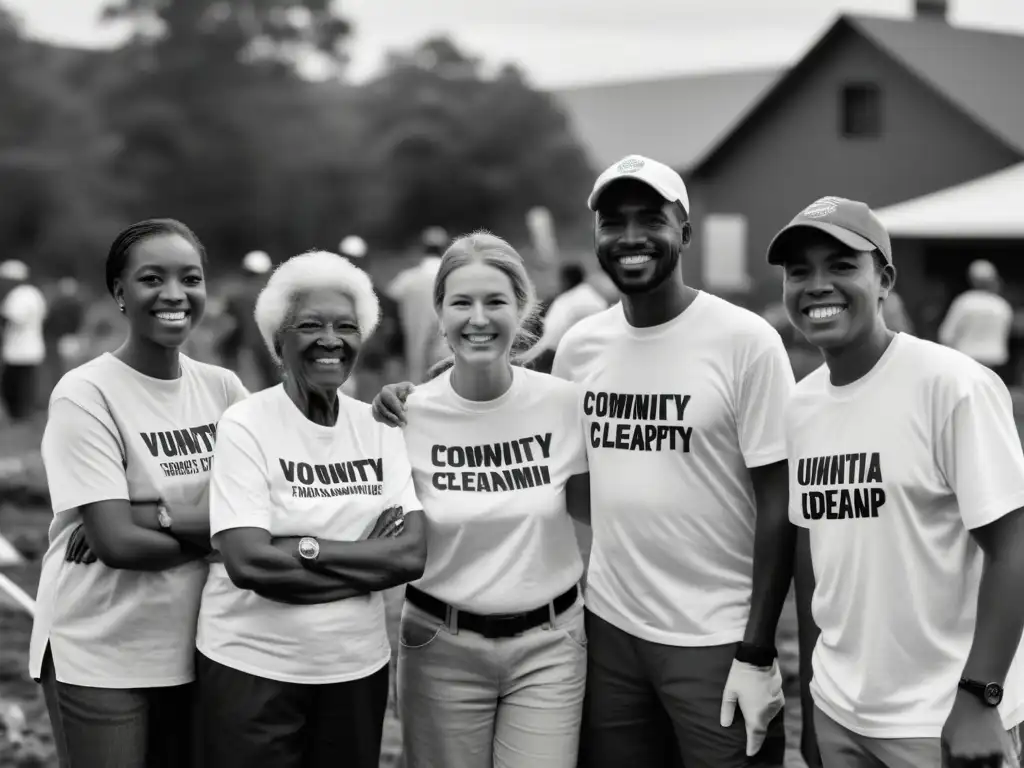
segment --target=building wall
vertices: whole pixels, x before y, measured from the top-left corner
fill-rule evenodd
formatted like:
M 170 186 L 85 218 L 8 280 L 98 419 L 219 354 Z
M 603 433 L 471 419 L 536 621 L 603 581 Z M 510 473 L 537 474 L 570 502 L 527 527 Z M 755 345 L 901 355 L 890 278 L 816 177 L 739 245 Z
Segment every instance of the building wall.
M 751 282 L 749 296 L 739 298 L 747 305 L 760 306 L 779 297 L 779 275 L 763 261 L 770 238 L 804 207 L 820 196 L 835 195 L 862 200 L 878 208 L 930 193 L 999 169 L 1019 160 L 1017 153 L 1007 148 L 857 33 L 845 28 L 830 44 L 821 48 L 783 92 L 775 95 L 769 109 L 760 113 L 689 180 L 695 238 L 685 261 L 687 278 L 692 284 L 704 286 L 702 222 L 708 213 L 745 215 L 747 221 L 746 256 Z M 841 87 L 852 80 L 876 82 L 882 89 L 883 121 L 881 137 L 870 139 L 843 138 L 839 124 Z M 903 295 L 914 293 L 913 280 L 902 282 Z M 923 264 L 907 264 L 910 272 L 922 272 Z M 914 296 L 906 296 L 914 306 L 919 304 Z

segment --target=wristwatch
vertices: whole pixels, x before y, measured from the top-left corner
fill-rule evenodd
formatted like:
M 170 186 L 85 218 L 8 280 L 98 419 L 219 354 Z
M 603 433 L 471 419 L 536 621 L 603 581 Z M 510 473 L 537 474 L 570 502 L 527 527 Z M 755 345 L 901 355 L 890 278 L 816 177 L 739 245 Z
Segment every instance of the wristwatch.
M 758 667 L 770 667 L 775 661 L 777 657 L 777 648 L 770 646 L 762 646 L 744 642 L 740 642 L 738 646 L 734 658 L 738 661 Z
M 1001 703 L 1003 696 L 1003 687 L 997 683 L 985 683 L 962 677 L 959 682 L 959 688 L 968 692 L 975 696 L 985 704 L 990 707 L 996 707 Z
M 304 561 L 315 562 L 319 556 L 320 550 L 320 545 L 317 539 L 313 537 L 302 537 L 298 544 L 298 554 Z
M 159 527 L 163 530 L 169 530 L 173 523 L 173 521 L 169 513 L 168 507 L 161 501 L 157 506 L 157 519 Z

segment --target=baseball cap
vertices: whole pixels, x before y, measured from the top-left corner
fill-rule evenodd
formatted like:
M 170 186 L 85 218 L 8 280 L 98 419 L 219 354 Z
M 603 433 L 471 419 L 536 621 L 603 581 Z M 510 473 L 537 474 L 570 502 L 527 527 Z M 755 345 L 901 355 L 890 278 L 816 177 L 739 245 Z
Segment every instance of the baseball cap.
M 829 235 L 844 245 L 856 251 L 872 251 L 877 249 L 889 264 L 893 264 L 890 239 L 883 224 L 865 203 L 834 196 L 826 196 L 817 200 L 802 211 L 774 237 L 768 248 L 767 259 L 769 264 L 780 265 L 785 262 L 785 252 L 781 244 L 787 234 L 799 228 L 816 229 Z
M 625 157 L 605 170 L 597 179 L 588 200 L 589 210 L 595 210 L 599 196 L 611 182 L 626 178 L 633 179 L 650 187 L 661 195 L 667 202 L 679 202 L 689 214 L 689 199 L 685 185 L 680 175 L 667 165 L 640 155 L 633 154 Z
M 29 268 L 23 261 L 12 259 L 0 263 L 0 278 L 18 281 L 23 281 L 28 279 L 29 275 Z
M 252 251 L 245 256 L 243 260 L 243 268 L 250 273 L 259 275 L 264 274 L 270 270 L 272 266 L 271 260 L 268 254 L 263 251 Z

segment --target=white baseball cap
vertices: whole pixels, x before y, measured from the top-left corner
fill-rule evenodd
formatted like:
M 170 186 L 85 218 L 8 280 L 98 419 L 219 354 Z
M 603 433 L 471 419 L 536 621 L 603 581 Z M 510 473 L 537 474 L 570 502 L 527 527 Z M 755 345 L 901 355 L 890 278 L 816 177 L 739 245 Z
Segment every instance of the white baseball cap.
M 13 259 L 0 263 L 0 278 L 17 281 L 23 281 L 28 279 L 29 275 L 29 268 L 25 263 L 19 260 Z
M 596 210 L 595 206 L 600 195 L 609 184 L 622 178 L 630 178 L 647 185 L 656 191 L 668 202 L 679 202 L 689 214 L 689 199 L 685 185 L 680 175 L 667 165 L 640 155 L 633 154 L 627 156 L 605 170 L 597 179 L 588 200 L 588 207 L 592 210 Z
M 361 237 L 354 235 L 348 235 L 340 243 L 339 247 L 341 255 L 351 258 L 361 258 L 366 256 L 368 249 L 366 242 Z
M 267 273 L 272 267 L 272 262 L 269 256 L 266 252 L 257 250 L 249 253 L 243 258 L 243 268 L 250 273 L 259 275 Z

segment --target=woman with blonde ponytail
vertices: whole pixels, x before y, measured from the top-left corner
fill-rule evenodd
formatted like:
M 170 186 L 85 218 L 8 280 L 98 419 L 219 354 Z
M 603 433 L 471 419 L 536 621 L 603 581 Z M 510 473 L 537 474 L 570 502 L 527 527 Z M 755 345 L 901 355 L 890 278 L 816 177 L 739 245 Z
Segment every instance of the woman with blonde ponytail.
M 520 366 L 536 339 L 524 328 L 535 314 L 536 292 L 519 254 L 506 241 L 483 231 L 456 239 L 445 252 L 434 286 L 434 305 L 452 357 L 434 366 L 430 380 L 410 393 L 411 385 L 388 386 L 373 404 L 377 420 L 403 428 L 416 490 L 427 520 L 428 559 L 423 577 L 408 586 L 402 615 L 398 669 L 398 704 L 409 768 L 444 766 L 448 768 L 572 768 L 576 764 L 586 673 L 586 638 L 579 581 L 584 571 L 570 515 L 589 522 L 589 479 L 576 385 Z

